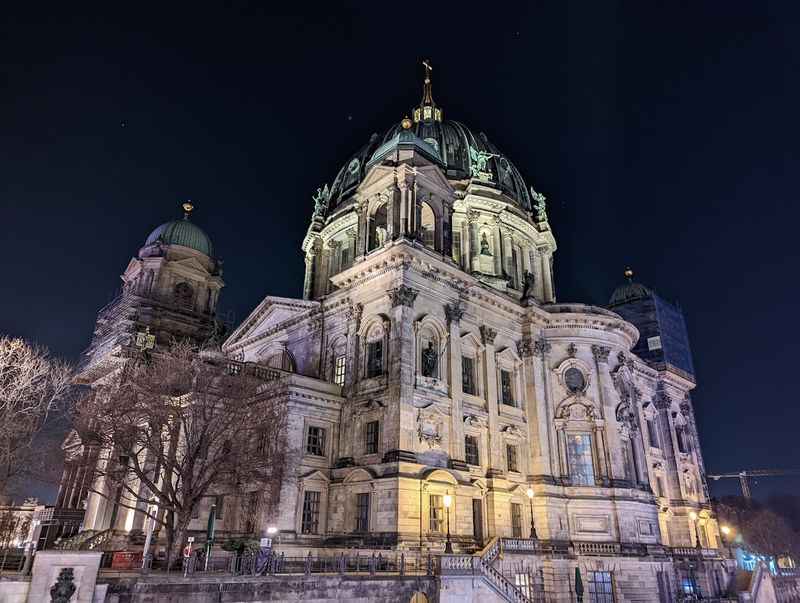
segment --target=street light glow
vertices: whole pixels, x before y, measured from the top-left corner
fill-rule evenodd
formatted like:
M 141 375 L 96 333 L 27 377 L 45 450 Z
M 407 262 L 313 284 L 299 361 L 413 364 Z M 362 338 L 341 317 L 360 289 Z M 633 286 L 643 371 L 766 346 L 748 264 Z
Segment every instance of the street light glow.
M 534 494 L 532 488 L 528 488 L 526 492 L 527 496 L 530 498 L 532 498 Z
M 725 525 L 724 524 L 721 528 L 722 533 L 726 536 L 728 536 L 731 530 L 729 526 Z
M 448 494 L 445 494 L 443 499 L 444 505 L 447 509 L 451 506 L 452 502 L 452 496 Z
M 696 521 L 698 517 L 697 513 L 693 511 L 691 512 L 690 512 L 689 516 L 692 521 Z
M 273 526 L 269 526 L 267 529 L 267 533 L 271 535 L 274 535 L 278 531 L 277 527 Z

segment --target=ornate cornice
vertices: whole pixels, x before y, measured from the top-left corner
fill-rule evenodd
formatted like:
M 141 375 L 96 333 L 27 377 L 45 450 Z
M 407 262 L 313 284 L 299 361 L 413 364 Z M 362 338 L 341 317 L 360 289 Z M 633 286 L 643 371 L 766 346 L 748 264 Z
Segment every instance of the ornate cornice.
M 392 289 L 388 292 L 391 300 L 391 306 L 393 307 L 403 306 L 411 308 L 413 307 L 415 300 L 418 294 L 418 291 L 410 287 L 403 285 L 397 287 Z
M 524 336 L 521 340 L 517 342 L 517 349 L 519 356 L 524 357 L 531 357 L 534 353 L 534 342 L 530 336 Z

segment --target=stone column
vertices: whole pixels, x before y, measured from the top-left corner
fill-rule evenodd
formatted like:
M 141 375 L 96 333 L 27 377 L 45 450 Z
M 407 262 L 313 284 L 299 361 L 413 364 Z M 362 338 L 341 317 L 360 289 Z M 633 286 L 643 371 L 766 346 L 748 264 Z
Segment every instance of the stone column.
M 442 208 L 443 215 L 440 227 L 441 235 L 441 252 L 447 259 L 452 260 L 453 257 L 452 242 L 453 207 L 447 203 L 443 203 Z M 437 239 L 439 238 L 437 233 Z
M 385 429 L 386 435 L 385 440 L 387 453 L 384 458 L 387 462 L 401 460 L 416 462 L 416 457 L 414 453 L 416 433 L 416 410 L 413 405 L 415 359 L 413 353 L 413 304 L 419 292 L 402 284 L 389 291 L 392 308 L 392 320 L 389 344 L 389 359 L 388 382 L 389 402 Z
M 552 421 L 551 386 L 549 380 L 548 356 L 552 346 L 543 336 L 533 341 L 532 358 L 532 370 L 531 374 L 534 381 L 537 439 L 539 443 L 539 455 L 534 460 L 534 474 L 543 477 L 546 481 L 558 475 L 557 470 L 554 426 Z
M 367 218 L 367 209 L 368 203 L 363 201 L 354 207 L 354 211 L 357 213 L 358 219 L 357 233 L 356 254 L 354 257 L 354 261 L 359 261 L 366 255 L 369 241 L 369 226 Z
M 654 398 L 653 403 L 657 411 L 656 418 L 656 425 L 665 462 L 665 471 L 671 500 L 683 499 L 678 468 L 677 456 L 673 438 L 673 431 L 669 415 L 669 410 L 671 406 L 671 399 L 663 390 L 663 386 L 659 385 Z
M 503 225 L 500 229 L 502 233 L 503 245 L 503 260 L 505 275 L 511 278 L 515 288 L 517 285 L 517 281 L 516 272 L 513 266 L 513 239 L 511 229 Z
M 494 343 L 497 332 L 485 325 L 481 325 L 480 331 L 484 348 L 484 393 L 487 405 L 488 416 L 489 466 L 489 476 L 504 473 L 503 452 L 501 448 L 502 440 L 499 430 L 498 412 L 498 392 Z
M 543 300 L 548 303 L 554 302 L 554 292 L 552 280 L 552 274 L 550 266 L 550 251 L 546 248 L 540 248 L 540 254 L 542 275 L 543 287 Z
M 502 276 L 503 271 L 502 264 L 502 260 L 501 233 L 499 225 L 499 219 L 495 218 L 495 225 L 493 229 L 493 242 L 494 264 L 494 268 L 495 276 Z
M 620 436 L 619 427 L 616 417 L 616 398 L 613 393 L 613 386 L 611 382 L 608 364 L 608 359 L 610 352 L 610 348 L 599 345 L 592 345 L 592 351 L 595 361 L 595 365 L 598 378 L 598 390 L 605 420 L 605 438 L 607 442 L 606 460 L 609 468 L 608 475 L 611 487 L 629 487 L 626 471 L 625 453 Z
M 305 259 L 305 272 L 303 288 L 303 299 L 306 300 L 310 299 L 313 295 L 313 278 L 314 256 L 313 254 L 306 254 Z
M 479 226 L 478 222 L 480 214 L 476 211 L 468 209 L 467 214 L 469 235 L 468 240 L 468 270 L 475 272 L 480 271 L 479 256 L 480 251 L 479 230 Z
M 326 245 L 324 247 L 320 257 L 321 259 L 320 273 L 321 279 L 319 293 L 322 297 L 327 294 L 329 290 L 329 280 L 331 265 L 331 249 Z
M 450 440 L 450 467 L 467 471 L 465 460 L 465 440 L 464 435 L 462 375 L 461 368 L 462 359 L 461 342 L 459 327 L 460 321 L 463 316 L 464 312 L 458 301 L 454 303 L 445 305 L 444 309 L 449 331 L 449 353 L 451 413 Z

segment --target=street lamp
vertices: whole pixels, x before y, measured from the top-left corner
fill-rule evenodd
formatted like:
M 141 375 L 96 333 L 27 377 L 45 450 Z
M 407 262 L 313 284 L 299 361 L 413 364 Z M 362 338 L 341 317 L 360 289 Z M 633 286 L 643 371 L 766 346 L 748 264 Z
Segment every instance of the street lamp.
M 530 507 L 530 538 L 536 540 L 537 536 L 534 523 L 534 514 L 532 505 L 532 501 L 534 494 L 533 489 L 529 487 L 526 492 L 529 499 Z
M 453 552 L 451 541 L 450 532 L 450 507 L 452 504 L 452 496 L 446 493 L 443 498 L 444 505 L 446 509 L 447 517 L 447 531 L 445 551 L 443 551 L 447 554 L 452 554 Z

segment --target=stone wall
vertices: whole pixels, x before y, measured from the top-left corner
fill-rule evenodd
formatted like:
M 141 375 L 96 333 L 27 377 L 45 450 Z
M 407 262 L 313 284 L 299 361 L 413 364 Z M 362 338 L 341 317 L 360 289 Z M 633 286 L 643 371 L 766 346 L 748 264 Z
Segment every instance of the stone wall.
M 195 603 L 252 603 L 306 600 L 318 603 L 350 602 L 363 603 L 392 601 L 397 603 L 410 602 L 415 593 L 420 592 L 426 595 L 428 601 L 438 601 L 438 588 L 436 578 L 424 576 L 388 577 L 353 576 L 298 576 L 294 577 L 261 578 L 189 579 L 146 578 L 133 581 L 123 579 L 110 581 L 106 603 L 171 603 L 179 601 L 191 601 Z

